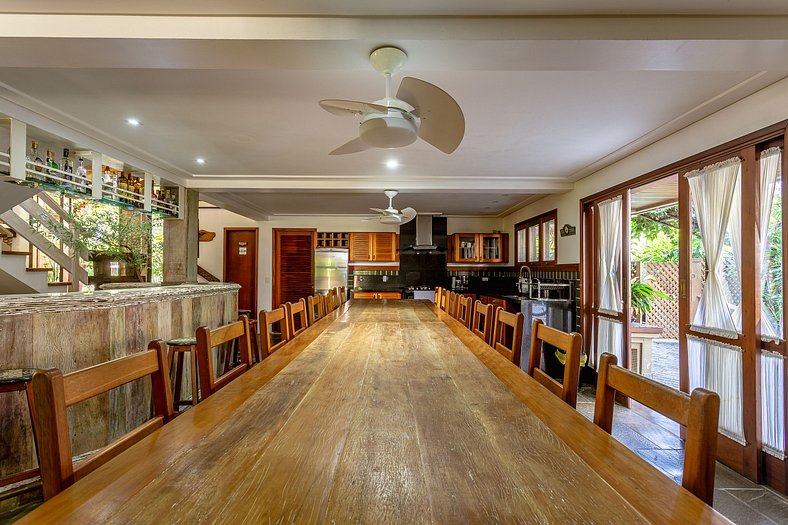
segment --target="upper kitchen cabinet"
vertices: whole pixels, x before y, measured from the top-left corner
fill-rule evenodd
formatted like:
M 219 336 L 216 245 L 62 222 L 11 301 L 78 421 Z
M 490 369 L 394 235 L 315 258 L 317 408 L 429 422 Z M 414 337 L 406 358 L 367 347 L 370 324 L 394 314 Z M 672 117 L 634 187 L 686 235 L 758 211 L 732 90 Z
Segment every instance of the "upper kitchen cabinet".
M 450 262 L 461 263 L 508 263 L 508 234 L 502 233 L 454 233 L 449 238 L 449 246 Z
M 399 260 L 398 234 L 391 232 L 351 232 L 349 235 L 349 262 L 395 262 Z

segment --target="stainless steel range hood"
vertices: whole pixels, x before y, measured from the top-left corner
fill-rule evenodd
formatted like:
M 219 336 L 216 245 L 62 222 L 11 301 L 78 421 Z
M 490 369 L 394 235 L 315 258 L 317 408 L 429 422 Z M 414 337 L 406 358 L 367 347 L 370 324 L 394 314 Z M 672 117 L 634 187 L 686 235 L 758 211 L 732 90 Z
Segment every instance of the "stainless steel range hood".
M 433 214 L 420 214 L 416 216 L 416 243 L 410 247 L 414 250 L 421 251 L 435 250 L 439 248 L 433 243 Z

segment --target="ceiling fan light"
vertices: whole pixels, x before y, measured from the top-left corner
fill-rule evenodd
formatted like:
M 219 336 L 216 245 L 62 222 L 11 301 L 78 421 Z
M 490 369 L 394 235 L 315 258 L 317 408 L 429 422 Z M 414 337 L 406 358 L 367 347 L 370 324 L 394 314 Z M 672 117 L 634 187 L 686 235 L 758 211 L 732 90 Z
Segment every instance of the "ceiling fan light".
M 377 116 L 364 120 L 360 125 L 360 139 L 366 144 L 373 147 L 382 148 L 396 148 L 406 146 L 415 142 L 418 137 L 418 128 L 413 118 L 397 112 L 386 116 Z

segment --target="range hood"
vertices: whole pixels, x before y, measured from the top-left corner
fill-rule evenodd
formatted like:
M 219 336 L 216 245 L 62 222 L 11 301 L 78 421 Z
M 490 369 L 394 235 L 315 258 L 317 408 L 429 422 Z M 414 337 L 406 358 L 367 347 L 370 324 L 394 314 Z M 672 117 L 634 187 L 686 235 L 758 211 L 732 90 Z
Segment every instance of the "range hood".
M 418 214 L 415 219 L 416 225 L 416 243 L 409 248 L 418 251 L 424 251 L 437 250 L 438 246 L 433 243 L 433 215 L 429 214 Z

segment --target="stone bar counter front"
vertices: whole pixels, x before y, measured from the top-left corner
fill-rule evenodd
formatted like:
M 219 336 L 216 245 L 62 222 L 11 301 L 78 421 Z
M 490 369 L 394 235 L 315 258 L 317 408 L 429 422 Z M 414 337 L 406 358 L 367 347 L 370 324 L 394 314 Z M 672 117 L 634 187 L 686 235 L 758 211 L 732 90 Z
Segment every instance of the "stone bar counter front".
M 238 285 L 221 283 L 195 284 L 78 293 L 0 296 L 0 369 L 33 368 L 57 368 L 66 373 L 145 350 L 150 340 L 194 336 L 197 326 L 216 327 L 238 319 L 237 302 Z M 149 378 L 144 378 L 68 409 L 74 454 L 84 454 L 100 448 L 148 419 L 151 410 Z M 37 466 L 29 414 L 24 392 L 0 394 L 0 479 Z M 183 391 L 190 391 L 187 383 Z

